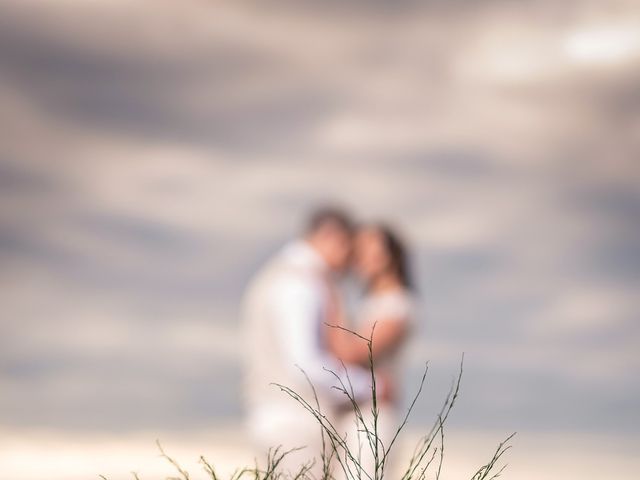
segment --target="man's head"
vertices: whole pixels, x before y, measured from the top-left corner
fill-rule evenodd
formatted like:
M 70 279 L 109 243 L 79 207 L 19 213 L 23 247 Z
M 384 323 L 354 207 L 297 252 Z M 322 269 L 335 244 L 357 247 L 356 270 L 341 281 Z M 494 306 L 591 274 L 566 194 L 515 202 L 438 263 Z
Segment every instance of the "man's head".
M 354 224 L 348 215 L 343 211 L 337 208 L 326 207 L 317 210 L 310 216 L 305 233 L 305 238 L 320 255 L 325 261 L 331 270 L 338 272 L 344 270 L 348 266 L 352 247 L 352 237 L 354 229 Z

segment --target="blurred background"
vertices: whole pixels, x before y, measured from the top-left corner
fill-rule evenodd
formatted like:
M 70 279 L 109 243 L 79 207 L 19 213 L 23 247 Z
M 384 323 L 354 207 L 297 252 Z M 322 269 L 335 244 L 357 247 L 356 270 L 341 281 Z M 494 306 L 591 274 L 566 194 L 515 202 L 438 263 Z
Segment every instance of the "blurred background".
M 203 453 L 224 472 L 252 459 L 246 449 L 241 421 L 239 306 L 245 284 L 261 263 L 297 232 L 309 209 L 326 201 L 341 203 L 363 219 L 391 219 L 411 241 L 420 294 L 420 328 L 412 345 L 406 385 L 413 392 L 426 359 L 431 366 L 426 390 L 410 424 L 410 437 L 430 426 L 466 351 L 461 398 L 449 422 L 443 479 L 470 478 L 503 437 L 518 430 L 505 478 L 520 480 L 555 478 L 638 478 L 640 438 L 640 165 L 640 5 L 634 0 L 253 1 L 4 0 L 0 1 L 0 479 L 129 478 L 132 469 L 145 479 L 172 472 L 157 457 L 155 438 L 198 475 L 197 456 Z

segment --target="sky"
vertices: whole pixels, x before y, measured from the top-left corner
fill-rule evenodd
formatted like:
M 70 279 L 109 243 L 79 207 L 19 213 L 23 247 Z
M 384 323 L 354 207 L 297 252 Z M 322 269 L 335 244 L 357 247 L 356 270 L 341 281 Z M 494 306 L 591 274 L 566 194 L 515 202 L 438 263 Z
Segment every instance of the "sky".
M 310 209 L 325 202 L 344 204 L 361 220 L 388 220 L 409 238 L 419 293 L 418 331 L 408 350 L 407 395 L 415 388 L 425 361 L 431 365 L 426 390 L 412 420 L 413 429 L 431 423 L 465 352 L 461 400 L 450 420 L 452 427 L 483 431 L 611 435 L 640 441 L 640 326 L 638 315 L 640 304 L 640 9 L 634 1 L 412 1 L 390 2 L 195 1 L 1 1 L 0 9 L 0 435 L 37 428 L 57 431 L 126 433 L 152 429 L 185 433 L 203 426 L 237 425 L 242 419 L 240 383 L 243 342 L 239 332 L 239 309 L 244 287 L 262 263 L 298 233 Z

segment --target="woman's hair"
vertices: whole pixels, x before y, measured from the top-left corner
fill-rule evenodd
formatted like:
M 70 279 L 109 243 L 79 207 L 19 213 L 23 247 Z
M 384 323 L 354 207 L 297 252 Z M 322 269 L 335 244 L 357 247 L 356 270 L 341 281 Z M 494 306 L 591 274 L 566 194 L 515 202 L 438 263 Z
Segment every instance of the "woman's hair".
M 377 223 L 364 226 L 379 233 L 390 258 L 392 268 L 394 268 L 398 276 L 400 281 L 405 288 L 414 289 L 414 283 L 410 271 L 408 254 L 406 244 L 398 234 L 389 225 L 382 223 Z

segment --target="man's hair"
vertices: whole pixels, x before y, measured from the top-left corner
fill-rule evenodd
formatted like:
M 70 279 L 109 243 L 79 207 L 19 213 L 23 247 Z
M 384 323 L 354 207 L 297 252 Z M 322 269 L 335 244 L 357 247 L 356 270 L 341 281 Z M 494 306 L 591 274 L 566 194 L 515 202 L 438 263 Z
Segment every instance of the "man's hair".
M 354 231 L 355 225 L 350 216 L 343 210 L 337 207 L 331 206 L 319 208 L 312 212 L 308 219 L 305 231 L 306 234 L 311 234 L 317 231 L 322 227 L 328 224 L 333 224 L 350 233 Z

